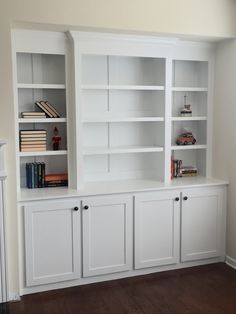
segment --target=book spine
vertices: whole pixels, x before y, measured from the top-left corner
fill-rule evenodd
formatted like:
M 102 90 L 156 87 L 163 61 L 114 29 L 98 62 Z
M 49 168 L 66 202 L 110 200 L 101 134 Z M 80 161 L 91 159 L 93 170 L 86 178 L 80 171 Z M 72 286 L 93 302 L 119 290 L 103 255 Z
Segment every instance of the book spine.
M 34 166 L 34 188 L 38 188 L 38 171 L 37 164 L 35 161 Z
M 42 187 L 46 186 L 45 185 L 45 164 L 43 161 L 42 166 Z
M 41 163 L 37 163 L 38 175 L 38 179 L 37 177 L 38 181 L 37 179 L 38 187 L 39 188 L 43 187 L 41 185 Z

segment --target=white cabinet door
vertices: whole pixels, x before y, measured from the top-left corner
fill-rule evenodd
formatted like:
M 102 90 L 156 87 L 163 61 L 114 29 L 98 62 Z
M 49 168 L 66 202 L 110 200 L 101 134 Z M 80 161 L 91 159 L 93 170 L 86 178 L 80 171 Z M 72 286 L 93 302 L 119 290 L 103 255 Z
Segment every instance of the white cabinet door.
M 180 211 L 180 193 L 175 191 L 159 191 L 161 192 L 143 193 L 135 196 L 135 269 L 178 263 L 179 259 L 179 253 Z
M 79 201 L 65 201 L 50 201 L 31 203 L 24 206 L 25 238 L 26 260 L 26 282 L 27 286 L 52 283 L 79 278 L 80 274 L 80 214 Z
M 182 196 L 182 240 L 181 261 L 190 261 L 220 256 L 222 253 L 223 225 L 224 220 L 222 215 L 223 211 L 222 189 L 210 188 L 203 189 L 191 189 L 183 191 Z
M 85 277 L 130 270 L 132 266 L 132 196 L 123 195 L 119 196 L 103 196 L 85 199 L 82 201 L 83 221 L 83 276 Z

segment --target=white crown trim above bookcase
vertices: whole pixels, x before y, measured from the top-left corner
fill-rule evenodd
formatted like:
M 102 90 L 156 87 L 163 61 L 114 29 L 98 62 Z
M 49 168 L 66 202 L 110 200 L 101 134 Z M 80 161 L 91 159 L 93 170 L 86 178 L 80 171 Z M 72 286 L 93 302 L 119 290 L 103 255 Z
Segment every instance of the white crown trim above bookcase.
M 64 137 L 68 139 L 61 151 L 27 152 L 17 152 L 17 182 L 19 192 L 23 188 L 25 196 L 23 161 L 40 160 L 44 157 L 50 165 L 60 172 L 60 166 L 68 171 L 70 189 L 80 190 L 91 184 L 95 184 L 106 180 L 113 184 L 119 180 L 144 181 L 169 184 L 171 172 L 171 155 L 190 165 L 199 166 L 199 177 L 211 178 L 213 83 L 214 47 L 212 44 L 154 37 L 80 32 L 72 31 L 66 34 L 53 32 L 17 30 L 13 32 L 13 51 L 16 121 L 16 145 L 17 151 L 19 147 L 18 128 L 43 127 L 49 130 L 55 124 L 62 128 Z M 30 98 L 40 97 L 37 95 L 45 95 L 55 100 L 64 111 L 61 118 L 24 119 L 19 116 L 19 109 L 28 106 Z M 38 81 L 29 81 L 31 75 L 22 72 L 17 81 L 17 64 L 16 53 L 27 54 L 39 54 L 32 60 L 37 77 L 45 78 Z M 196 145 L 175 146 L 176 139 L 184 128 L 192 130 L 197 139 Z M 192 116 L 182 117 L 179 112 L 184 103 L 184 95 L 192 106 Z M 29 71 L 30 66 L 23 56 L 20 62 L 26 62 L 26 67 L 18 65 L 18 69 Z M 60 57 L 65 56 L 65 68 L 60 69 Z M 53 63 L 51 70 L 43 66 L 44 59 L 45 65 Z M 56 56 L 54 61 L 50 58 Z M 192 178 L 191 182 L 198 179 Z M 28 191 L 29 195 L 34 191 Z

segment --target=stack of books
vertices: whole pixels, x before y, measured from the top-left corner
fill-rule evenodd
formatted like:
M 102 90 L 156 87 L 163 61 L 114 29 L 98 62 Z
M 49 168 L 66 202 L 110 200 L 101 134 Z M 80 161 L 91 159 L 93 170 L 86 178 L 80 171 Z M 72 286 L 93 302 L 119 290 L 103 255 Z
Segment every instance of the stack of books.
M 42 151 L 46 151 L 46 130 L 20 130 L 20 151 L 23 152 Z
M 26 163 L 26 184 L 27 188 L 41 188 L 45 186 L 45 164 L 43 161 L 42 163 L 38 162 L 33 162 L 35 163 Z
M 47 101 L 38 101 L 34 103 L 36 104 L 35 105 L 43 111 L 43 113 L 45 113 L 47 117 L 52 118 L 59 118 L 61 117 L 60 113 L 56 110 L 54 106 L 52 105 Z
M 197 176 L 197 167 L 191 166 L 183 166 L 181 170 L 182 172 L 182 177 L 190 177 Z
M 68 186 L 68 174 L 47 174 L 49 175 L 45 175 L 45 187 L 55 187 L 64 186 Z
M 197 176 L 198 170 L 197 172 L 197 167 L 193 166 L 183 166 L 182 164 L 182 160 L 176 159 L 172 159 L 171 162 L 171 179 L 181 177 L 188 177 Z
M 22 117 L 22 118 L 27 119 L 33 119 L 46 118 L 46 114 L 43 112 L 23 112 L 21 113 Z

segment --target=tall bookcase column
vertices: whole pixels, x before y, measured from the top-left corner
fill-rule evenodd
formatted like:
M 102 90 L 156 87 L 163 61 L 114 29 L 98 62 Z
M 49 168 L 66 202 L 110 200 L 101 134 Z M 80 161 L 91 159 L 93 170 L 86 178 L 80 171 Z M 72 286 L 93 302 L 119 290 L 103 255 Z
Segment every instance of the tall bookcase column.
M 168 182 L 170 175 L 170 133 L 168 136 L 170 121 L 171 95 L 170 91 L 171 85 L 171 64 L 172 48 L 176 41 L 165 39 L 139 37 L 127 35 L 122 36 L 118 35 L 75 32 L 70 32 L 70 37 L 74 44 L 75 88 L 76 120 L 78 124 L 76 132 L 77 140 L 78 186 L 82 186 L 85 182 L 115 180 L 153 180 L 161 182 Z
M 69 65 L 68 46 L 68 40 L 66 35 L 62 33 L 21 30 L 14 30 L 12 34 L 13 57 L 15 118 L 16 124 L 17 180 L 18 194 L 26 187 L 26 163 L 45 163 L 46 167 L 46 173 L 51 174 L 64 173 L 68 173 L 68 155 L 73 155 L 73 146 L 71 142 L 71 136 L 68 136 L 68 113 L 70 110 L 67 105 L 71 101 L 68 96 L 67 86 L 70 86 L 70 77 L 67 72 L 67 66 Z M 39 150 L 36 139 L 24 145 L 28 150 L 22 151 L 19 139 L 19 130 L 46 130 L 46 149 Z M 42 100 L 50 102 L 60 115 L 49 115 L 44 118 L 21 118 L 22 112 L 37 113 L 39 110 L 34 103 Z M 59 150 L 53 150 L 52 143 L 52 139 L 54 127 L 57 127 L 62 140 Z M 68 174 L 69 181 L 73 182 L 74 172 L 70 170 Z M 69 124 L 72 127 L 73 122 Z M 36 187 L 40 186 L 36 184 Z

